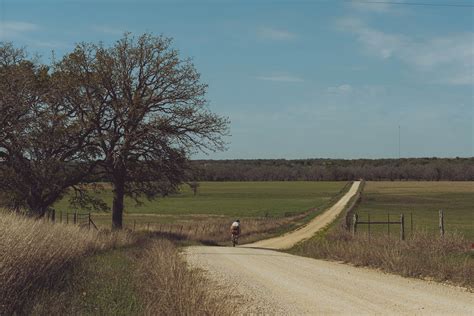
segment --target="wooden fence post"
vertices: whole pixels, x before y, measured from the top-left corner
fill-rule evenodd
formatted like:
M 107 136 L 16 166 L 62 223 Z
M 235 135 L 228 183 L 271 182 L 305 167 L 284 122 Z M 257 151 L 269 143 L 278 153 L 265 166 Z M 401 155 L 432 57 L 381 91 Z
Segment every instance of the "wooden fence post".
M 69 214 L 70 213 L 66 212 L 66 224 L 70 223 L 69 222 Z
M 150 223 L 148 221 L 147 226 L 147 231 L 149 231 Z
M 405 233 L 404 228 L 405 230 L 404 223 L 404 216 L 402 213 L 400 216 L 400 236 L 401 240 L 405 240 Z
M 88 216 L 88 228 L 90 231 L 91 225 L 91 215 L 89 211 Z
M 73 224 L 76 224 L 77 218 L 77 212 L 74 212 L 73 217 Z
M 390 236 L 390 215 L 391 214 L 387 213 L 388 223 L 387 228 L 388 236 Z
M 444 237 L 445 230 L 444 227 L 444 215 L 443 210 L 439 210 L 439 225 L 440 233 L 441 237 Z
M 134 232 L 136 229 L 136 221 L 134 218 L 133 227 Z
M 357 225 L 358 215 L 356 214 L 353 215 L 352 228 L 352 233 L 354 237 L 357 229 Z
M 368 213 L 368 239 L 370 242 L 371 229 L 370 231 L 371 226 L 370 215 L 370 213 Z
M 60 211 L 59 214 L 59 219 L 60 223 L 62 223 L 62 219 L 63 215 L 62 217 L 62 211 Z

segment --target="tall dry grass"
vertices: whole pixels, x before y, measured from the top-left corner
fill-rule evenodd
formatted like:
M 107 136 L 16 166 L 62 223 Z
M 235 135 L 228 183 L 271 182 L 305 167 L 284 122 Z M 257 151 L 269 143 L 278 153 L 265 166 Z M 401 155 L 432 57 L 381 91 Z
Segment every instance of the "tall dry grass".
M 70 265 L 83 256 L 99 251 L 133 243 L 133 237 L 127 233 L 117 233 L 90 231 L 72 225 L 67 226 L 29 218 L 9 213 L 0 212 L 0 315 L 16 313 L 22 313 L 22 308 L 26 302 L 42 289 L 54 286 L 55 278 Z
M 184 260 L 179 254 L 178 249 L 175 244 L 168 240 L 163 239 L 153 241 L 142 254 L 138 263 L 138 270 L 141 276 L 141 284 L 142 300 L 144 303 L 144 312 L 148 315 L 230 315 L 235 313 L 235 307 L 224 289 L 218 293 L 216 290 L 202 275 L 199 271 L 189 269 Z
M 366 266 L 381 269 L 387 272 L 399 274 L 403 276 L 425 278 L 452 283 L 474 289 L 474 255 L 471 251 L 469 241 L 460 235 L 454 234 L 446 234 L 444 238 L 425 232 L 417 232 L 404 241 L 384 235 L 374 235 L 369 239 L 367 235 L 352 236 L 351 232 L 341 229 L 334 229 L 323 236 L 319 236 L 299 245 L 292 250 L 295 254 L 316 258 L 335 260 L 353 264 L 357 266 Z

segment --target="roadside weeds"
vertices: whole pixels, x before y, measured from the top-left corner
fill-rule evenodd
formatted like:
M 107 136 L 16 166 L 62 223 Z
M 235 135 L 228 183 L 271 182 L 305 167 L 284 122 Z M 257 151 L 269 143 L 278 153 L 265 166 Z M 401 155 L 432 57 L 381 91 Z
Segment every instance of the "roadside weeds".
M 55 224 L 8 213 L 0 213 L 0 315 L 20 314 L 41 315 L 59 315 L 63 314 L 82 315 L 98 314 L 103 315 L 187 315 L 191 314 L 212 315 L 229 315 L 233 313 L 232 303 L 223 288 L 217 291 L 201 272 L 189 268 L 179 253 L 178 240 L 171 241 L 150 233 L 91 231 L 68 225 Z
M 471 243 L 461 235 L 454 233 L 447 233 L 443 238 L 424 231 L 418 231 L 403 241 L 395 237 L 391 237 L 381 234 L 374 234 L 370 237 L 366 234 L 360 234 L 354 235 L 347 230 L 350 225 L 350 219 L 357 208 L 366 183 L 362 181 L 357 194 L 350 200 L 345 209 L 335 221 L 314 235 L 315 237 L 298 244 L 287 252 L 297 255 L 320 259 L 332 260 L 352 264 L 356 266 L 364 266 L 379 269 L 385 272 L 398 274 L 407 277 L 412 277 L 437 281 L 465 287 L 470 290 L 474 291 L 474 254 L 470 248 Z

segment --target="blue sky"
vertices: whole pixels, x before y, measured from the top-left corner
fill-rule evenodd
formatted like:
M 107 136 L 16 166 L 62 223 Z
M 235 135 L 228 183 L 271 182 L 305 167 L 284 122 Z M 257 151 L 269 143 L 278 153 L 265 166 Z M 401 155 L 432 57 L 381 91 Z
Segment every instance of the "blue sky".
M 191 57 L 209 88 L 207 97 L 212 111 L 229 117 L 231 121 L 231 134 L 227 151 L 206 155 L 198 154 L 196 158 L 226 159 L 239 158 L 379 158 L 398 157 L 398 126 L 401 131 L 401 156 L 406 157 L 437 156 L 441 157 L 474 156 L 474 94 L 474 7 L 400 5 L 354 1 L 265 1 L 261 0 L 181 1 L 48 1 L 0 0 L 0 40 L 13 42 L 41 55 L 47 61 L 53 50 L 58 57 L 72 49 L 77 42 L 86 41 L 112 43 L 126 30 L 138 35 L 146 31 L 171 37 L 183 57 Z M 474 1 L 404 1 L 415 3 L 474 5 Z

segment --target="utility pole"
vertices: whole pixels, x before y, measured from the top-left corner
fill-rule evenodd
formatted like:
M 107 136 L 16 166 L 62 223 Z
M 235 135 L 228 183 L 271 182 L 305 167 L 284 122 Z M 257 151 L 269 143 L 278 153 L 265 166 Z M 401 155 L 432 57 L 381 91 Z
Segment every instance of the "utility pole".
M 399 124 L 398 129 L 398 155 L 399 161 L 401 158 L 401 148 L 400 150 L 401 146 L 401 128 Z

